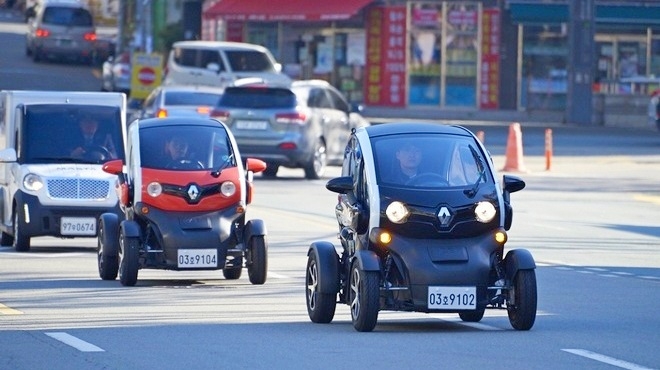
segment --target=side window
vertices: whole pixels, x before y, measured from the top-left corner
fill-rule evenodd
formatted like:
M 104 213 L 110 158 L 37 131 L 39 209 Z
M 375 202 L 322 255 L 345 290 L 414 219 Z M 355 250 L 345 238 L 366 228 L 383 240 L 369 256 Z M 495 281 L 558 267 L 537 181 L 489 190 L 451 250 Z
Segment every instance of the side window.
M 349 112 L 349 106 L 348 104 L 339 93 L 331 89 L 328 89 L 327 91 L 332 101 L 334 108 L 345 112 Z
M 204 69 L 208 68 L 209 64 L 214 63 L 218 65 L 221 71 L 225 70 L 224 69 L 224 65 L 220 57 L 219 58 L 219 53 L 215 50 L 199 50 L 199 61 L 197 67 Z
M 344 154 L 344 158 L 342 166 L 342 176 L 351 176 L 353 172 L 352 172 L 354 165 L 354 152 L 353 148 L 356 140 L 353 136 L 348 142 L 346 146 Z
M 178 64 L 182 66 L 191 67 L 196 67 L 196 58 L 197 50 L 193 49 L 177 48 L 174 51 L 174 61 Z

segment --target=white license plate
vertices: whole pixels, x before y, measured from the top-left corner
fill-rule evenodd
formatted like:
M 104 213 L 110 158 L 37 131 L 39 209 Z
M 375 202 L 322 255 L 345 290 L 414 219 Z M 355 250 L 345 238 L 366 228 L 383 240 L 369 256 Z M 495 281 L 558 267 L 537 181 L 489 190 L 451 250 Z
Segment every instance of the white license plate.
M 60 220 L 60 235 L 87 235 L 91 236 L 96 235 L 96 219 L 92 217 L 62 217 Z
M 178 252 L 177 266 L 180 268 L 217 268 L 218 264 L 217 253 L 217 249 L 179 249 Z
M 235 121 L 234 126 L 236 129 L 253 130 L 266 130 L 268 126 L 268 122 L 266 121 L 250 120 L 239 120 Z
M 428 309 L 475 309 L 477 300 L 476 291 L 476 287 L 439 286 L 430 286 L 428 289 Z

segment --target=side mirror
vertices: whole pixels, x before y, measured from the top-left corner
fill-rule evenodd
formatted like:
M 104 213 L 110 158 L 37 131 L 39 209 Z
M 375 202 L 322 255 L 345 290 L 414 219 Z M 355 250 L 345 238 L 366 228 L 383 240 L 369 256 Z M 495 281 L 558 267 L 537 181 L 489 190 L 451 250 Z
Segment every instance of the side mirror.
M 220 71 L 220 67 L 218 63 L 209 63 L 208 65 L 207 63 L 206 69 L 209 70 L 213 72 L 219 73 Z
M 282 72 L 283 68 L 281 63 L 275 63 L 274 66 L 275 72 L 280 73 Z
M 120 159 L 116 159 L 114 160 L 108 161 L 103 164 L 102 169 L 105 172 L 110 174 L 117 175 L 121 174 L 123 170 L 123 161 Z
M 6 148 L 6 149 L 0 150 L 0 161 L 1 163 L 5 163 L 16 162 L 17 160 L 17 154 L 14 148 Z
M 330 180 L 326 183 L 326 188 L 331 191 L 336 193 L 343 194 L 347 194 L 353 191 L 353 181 L 352 177 L 348 176 L 343 176 L 345 177 L 340 177 L 334 178 Z
M 250 171 L 254 173 L 258 173 L 262 172 L 266 169 L 267 165 L 264 161 L 254 158 L 247 158 L 246 161 L 246 167 L 247 171 Z
M 510 193 L 516 192 L 523 189 L 526 185 L 524 181 L 520 178 L 515 176 L 508 175 L 504 175 L 503 178 L 504 187 L 504 191 Z

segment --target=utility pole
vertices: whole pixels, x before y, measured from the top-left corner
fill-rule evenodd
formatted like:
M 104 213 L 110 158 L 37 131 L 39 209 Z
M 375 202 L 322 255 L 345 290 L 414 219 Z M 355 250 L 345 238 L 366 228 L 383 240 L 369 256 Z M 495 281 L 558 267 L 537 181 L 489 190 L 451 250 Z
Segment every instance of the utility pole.
M 567 76 L 568 80 L 566 114 L 568 122 L 582 125 L 590 125 L 594 122 L 592 116 L 593 110 L 593 94 L 592 90 L 594 66 L 595 43 L 594 38 L 595 30 L 595 11 L 594 0 L 571 0 L 569 4 L 569 51 Z

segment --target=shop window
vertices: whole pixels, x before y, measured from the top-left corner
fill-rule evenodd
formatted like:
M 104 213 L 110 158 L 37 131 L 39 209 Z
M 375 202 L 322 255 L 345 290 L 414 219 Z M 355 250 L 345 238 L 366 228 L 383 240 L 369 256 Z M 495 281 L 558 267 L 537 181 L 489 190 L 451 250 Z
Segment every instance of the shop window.
M 409 55 L 409 104 L 416 105 L 440 105 L 441 65 L 442 19 L 442 3 L 416 3 L 411 5 L 411 21 L 409 39 L 410 50 Z

